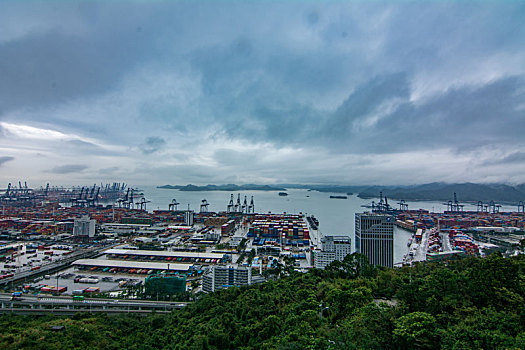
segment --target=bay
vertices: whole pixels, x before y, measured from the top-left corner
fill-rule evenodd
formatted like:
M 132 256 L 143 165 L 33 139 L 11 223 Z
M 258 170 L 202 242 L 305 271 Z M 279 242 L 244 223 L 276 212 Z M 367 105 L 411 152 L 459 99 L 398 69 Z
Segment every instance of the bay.
M 252 195 L 256 213 L 302 213 L 306 215 L 313 215 L 320 221 L 319 230 L 324 235 L 342 235 L 351 237 L 354 245 L 355 221 L 355 213 L 371 210 L 362 206 L 371 204 L 372 200 L 378 201 L 378 199 L 362 199 L 355 195 L 347 195 L 348 199 L 332 199 L 329 195 L 341 195 L 341 193 L 329 193 L 313 191 L 302 189 L 287 189 L 288 196 L 279 196 L 277 191 L 238 191 L 234 192 L 216 191 L 182 191 L 171 189 L 161 189 L 151 186 L 141 188 L 147 200 L 152 201 L 146 205 L 149 212 L 159 209 L 168 210 L 169 203 L 175 198 L 179 203 L 178 210 L 189 208 L 198 212 L 203 198 L 209 203 L 209 211 L 226 211 L 232 193 L 236 203 L 239 194 L 243 204 L 245 197 L 249 205 Z M 396 227 L 394 234 L 394 262 L 399 263 L 407 252 L 407 242 L 412 233 Z M 423 201 L 407 202 L 409 209 L 423 209 L 435 212 L 444 212 L 448 207 L 441 202 Z M 476 211 L 476 205 L 465 204 L 464 211 Z M 502 206 L 501 211 L 516 211 L 517 207 L 509 206 Z M 397 201 L 388 202 L 392 207 L 398 207 Z

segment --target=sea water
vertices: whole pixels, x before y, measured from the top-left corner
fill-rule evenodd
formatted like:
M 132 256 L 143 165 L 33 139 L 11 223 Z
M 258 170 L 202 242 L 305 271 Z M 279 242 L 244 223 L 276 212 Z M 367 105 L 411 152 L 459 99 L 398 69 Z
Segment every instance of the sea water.
M 256 213 L 302 213 L 306 215 L 313 215 L 320 221 L 319 230 L 323 235 L 339 235 L 350 236 L 354 245 L 355 221 L 355 213 L 370 211 L 366 206 L 371 204 L 373 200 L 377 203 L 378 199 L 362 199 L 355 194 L 347 195 L 348 199 L 332 199 L 329 195 L 341 195 L 341 193 L 330 193 L 314 191 L 303 189 L 287 189 L 288 196 L 279 196 L 277 191 L 237 191 L 233 192 L 221 191 L 181 191 L 173 189 L 161 189 L 153 187 L 142 187 L 145 198 L 150 201 L 147 205 L 147 211 L 159 209 L 166 210 L 173 199 L 180 203 L 176 209 L 182 210 L 189 209 L 199 212 L 202 200 L 206 199 L 209 204 L 208 210 L 214 212 L 225 211 L 233 193 L 235 205 L 239 194 L 242 204 L 246 196 L 248 205 L 253 197 Z M 394 263 L 399 263 L 408 250 L 407 243 L 412 234 L 408 231 L 395 227 L 394 236 Z M 407 202 L 410 210 L 423 209 L 435 212 L 443 212 L 448 207 L 441 202 L 419 201 L 417 202 Z M 475 211 L 477 206 L 465 204 L 464 211 Z M 516 211 L 515 207 L 503 206 L 500 211 Z M 397 201 L 392 200 L 388 202 L 394 209 L 398 207 Z

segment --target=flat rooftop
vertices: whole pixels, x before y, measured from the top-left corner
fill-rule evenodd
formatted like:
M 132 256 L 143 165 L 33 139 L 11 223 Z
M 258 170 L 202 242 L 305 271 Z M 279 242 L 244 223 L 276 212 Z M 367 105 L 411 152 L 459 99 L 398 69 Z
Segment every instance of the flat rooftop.
M 151 225 L 147 224 L 134 224 L 112 223 L 103 223 L 102 226 L 105 227 L 114 227 L 116 228 L 120 227 L 124 228 L 128 227 L 139 228 L 150 228 Z
M 102 253 L 108 254 L 119 255 L 151 256 L 162 257 L 171 257 L 194 258 L 217 259 L 223 259 L 225 254 L 217 253 L 195 252 L 171 251 L 161 251 L 139 250 L 113 249 L 110 249 Z
M 158 270 L 168 270 L 168 264 L 170 271 L 186 271 L 190 270 L 191 265 L 187 264 L 164 263 L 148 262 L 124 261 L 101 259 L 81 259 L 76 261 L 71 265 L 80 266 L 104 267 L 127 268 L 147 269 Z

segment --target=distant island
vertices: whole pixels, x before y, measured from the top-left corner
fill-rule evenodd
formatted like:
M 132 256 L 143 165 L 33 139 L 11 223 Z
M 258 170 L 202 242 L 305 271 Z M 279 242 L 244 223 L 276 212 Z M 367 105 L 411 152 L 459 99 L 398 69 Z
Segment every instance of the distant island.
M 296 188 L 307 189 L 312 191 L 338 193 L 350 195 L 355 192 L 359 198 L 366 199 L 378 198 L 381 192 L 390 199 L 395 200 L 418 201 L 441 201 L 446 202 L 453 199 L 454 191 L 460 202 L 469 202 L 474 203 L 478 201 L 488 202 L 493 201 L 500 203 L 516 204 L 520 201 L 525 201 L 525 184 L 517 185 L 495 184 L 458 183 L 454 184 L 437 182 L 417 185 L 403 186 L 381 185 L 294 185 L 279 185 L 288 188 Z
M 233 184 L 197 186 L 190 184 L 184 186 L 180 185 L 166 185 L 156 187 L 164 189 L 176 189 L 182 191 L 244 191 L 248 190 L 257 191 L 286 191 L 286 189 L 303 189 L 311 191 L 338 193 L 349 195 L 356 193 L 359 198 L 367 199 L 378 198 L 380 193 L 393 200 L 420 201 L 444 201 L 453 200 L 453 193 L 457 193 L 458 201 L 463 202 L 492 201 L 503 203 L 516 204 L 520 201 L 525 201 L 525 184 L 512 186 L 505 184 L 485 184 L 463 183 L 458 184 L 436 183 L 405 186 L 352 185 L 315 185 L 293 184 L 259 185 L 255 184 L 237 185 Z
M 169 185 L 157 186 L 157 188 L 164 189 L 176 189 L 180 191 L 249 191 L 283 191 L 287 189 L 280 187 L 275 187 L 267 185 L 258 185 L 254 184 L 238 185 L 233 184 L 219 185 L 212 185 L 198 186 L 190 184 L 184 186 L 178 185 Z

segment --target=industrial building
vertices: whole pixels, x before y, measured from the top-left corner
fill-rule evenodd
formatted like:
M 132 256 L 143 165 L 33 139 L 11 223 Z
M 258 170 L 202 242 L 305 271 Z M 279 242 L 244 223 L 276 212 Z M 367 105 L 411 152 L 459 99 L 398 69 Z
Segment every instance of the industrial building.
M 88 215 L 85 215 L 80 218 L 76 218 L 74 221 L 73 235 L 76 237 L 87 238 L 91 238 L 95 236 L 95 229 L 96 219 L 90 219 Z
M 125 223 L 127 224 L 119 223 L 105 223 L 101 225 L 102 232 L 112 232 L 121 235 L 131 235 L 151 228 L 151 225 L 145 224 L 139 224 Z
M 346 236 L 326 236 L 321 239 L 321 249 L 317 249 L 312 252 L 313 257 L 314 267 L 317 268 L 323 269 L 335 260 L 342 261 L 346 255 L 351 254 L 352 247 L 350 237 Z
M 203 283 L 202 288 L 204 292 L 213 292 L 219 289 L 225 288 L 233 286 L 250 285 L 252 284 L 252 277 L 251 268 L 247 267 L 221 266 L 213 266 L 207 274 L 203 276 Z
M 159 272 L 173 272 L 186 273 L 191 270 L 192 266 L 188 264 L 172 263 L 149 262 L 133 261 L 125 261 L 102 259 L 81 259 L 74 262 L 72 265 L 80 269 L 92 269 L 96 270 L 99 269 L 105 272 L 136 273 L 140 273 L 139 270 L 143 270 L 144 274 L 151 273 L 148 271 Z
M 394 261 L 394 251 L 393 234 L 395 218 L 389 214 L 369 213 L 355 213 L 355 244 L 356 252 L 363 254 L 368 258 L 368 262 L 373 265 L 377 265 L 389 267 L 393 267 Z
M 131 260 L 142 261 L 156 261 L 182 263 L 192 263 L 197 262 L 201 264 L 218 263 L 224 263 L 230 260 L 229 254 L 200 252 L 174 251 L 163 251 L 141 250 L 115 249 L 110 249 L 105 252 L 107 259 Z

